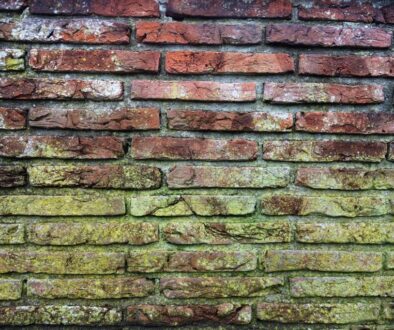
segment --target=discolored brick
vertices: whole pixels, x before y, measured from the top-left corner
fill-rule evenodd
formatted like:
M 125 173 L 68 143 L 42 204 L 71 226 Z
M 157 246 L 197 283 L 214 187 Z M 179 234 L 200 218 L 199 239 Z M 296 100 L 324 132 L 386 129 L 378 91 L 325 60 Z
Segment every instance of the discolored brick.
M 26 109 L 16 108 L 12 108 L 0 107 L 0 130 L 16 130 L 25 129 L 26 127 L 27 117 L 27 113 Z
M 0 4 L 0 10 L 18 11 L 26 7 L 27 5 L 27 0 L 2 0 L 2 1 Z
M 23 224 L 3 223 L 5 224 L 0 224 L 0 244 L 20 244 L 25 243 L 25 229 Z
M 21 298 L 22 294 L 22 290 L 23 284 L 21 280 L 13 279 L 1 279 L 0 282 L 0 300 L 17 300 Z
M 6 165 L 4 166 L 0 166 L 0 187 L 3 188 L 10 188 L 24 186 L 27 180 L 27 175 L 26 170 L 23 166 L 15 165 Z
M 25 51 L 21 49 L 4 49 L 0 50 L 0 71 L 17 71 L 24 70 L 25 68 L 25 64 L 24 59 Z

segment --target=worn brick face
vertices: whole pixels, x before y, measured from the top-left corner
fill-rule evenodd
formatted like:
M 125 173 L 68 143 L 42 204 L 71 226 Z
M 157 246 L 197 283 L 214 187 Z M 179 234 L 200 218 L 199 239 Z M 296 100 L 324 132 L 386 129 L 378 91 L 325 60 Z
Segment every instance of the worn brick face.
M 7 166 L 0 166 L 0 187 L 3 188 L 10 188 L 17 187 L 25 185 L 27 176 L 26 169 L 23 167 L 18 165 L 14 166 L 13 165 L 9 165 Z
M 0 107 L 0 130 L 17 130 L 26 128 L 27 117 L 27 113 L 26 109 Z

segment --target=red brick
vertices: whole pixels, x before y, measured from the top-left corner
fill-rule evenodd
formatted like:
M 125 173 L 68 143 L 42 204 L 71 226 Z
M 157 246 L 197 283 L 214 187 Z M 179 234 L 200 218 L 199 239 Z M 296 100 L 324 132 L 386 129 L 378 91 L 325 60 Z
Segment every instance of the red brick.
M 22 129 L 26 128 L 26 122 L 27 112 L 25 109 L 13 108 L 8 108 L 0 107 L 0 130 L 15 130 Z
M 31 127 L 50 128 L 64 129 L 85 130 L 102 130 L 117 131 L 146 130 L 160 129 L 160 112 L 158 108 L 115 109 L 111 110 L 69 109 L 31 108 L 29 112 L 29 124 Z
M 298 112 L 296 116 L 296 130 L 301 131 L 320 133 L 332 133 L 355 134 L 394 134 L 394 115 L 390 112 Z
M 263 158 L 267 160 L 287 161 L 308 162 L 321 162 L 344 161 L 354 161 L 379 162 L 384 159 L 387 151 L 387 145 L 383 142 L 346 141 L 332 141 L 328 140 L 318 141 L 304 141 L 295 140 L 291 141 L 268 141 L 263 144 Z
M 160 137 L 135 137 L 132 139 L 131 150 L 132 156 L 136 159 L 157 159 L 180 160 L 253 160 L 257 158 L 258 150 L 257 142 L 243 139 L 223 140 L 216 139 L 192 138 Z
M 358 28 L 346 27 L 327 26 L 292 24 L 269 24 L 266 29 L 266 42 L 276 44 L 276 43 L 293 46 L 339 47 L 381 48 L 390 48 L 392 33 L 379 28 L 362 27 Z
M 9 10 L 11 11 L 20 10 L 26 7 L 27 5 L 27 0 L 2 0 L 0 3 L 0 10 Z
M 40 18 L 33 18 L 29 17 L 20 21 L 14 20 L 2 20 L 0 23 L 0 40 L 33 42 L 54 43 L 58 42 L 67 43 L 105 44 L 128 44 L 130 41 L 130 27 L 126 24 L 108 21 L 104 21 L 95 19 L 61 19 L 57 20 Z
M 384 102 L 384 95 L 383 86 L 379 85 L 349 85 L 325 83 L 265 83 L 264 88 L 264 100 L 268 102 L 277 103 L 329 103 L 336 104 L 340 103 L 347 104 L 371 104 Z
M 389 24 L 394 24 L 394 5 L 392 4 L 381 8 L 380 11 L 379 19 L 376 20 L 379 22 Z
M 6 166 L 0 166 L 0 187 L 3 188 L 9 188 L 23 186 L 25 185 L 27 177 L 26 169 L 24 167 L 16 165 L 8 165 Z
M 182 130 L 220 131 L 249 131 L 253 132 L 276 131 L 281 132 L 290 131 L 293 125 L 293 118 L 291 113 L 268 112 L 236 112 L 218 111 L 196 110 L 181 110 L 171 109 L 167 112 L 168 124 L 169 129 Z
M 185 17 L 222 17 L 245 18 L 250 18 L 254 17 L 261 18 L 291 18 L 292 8 L 291 0 L 247 0 L 249 1 L 207 0 L 201 3 L 201 0 L 169 0 L 167 7 L 167 16 L 178 18 Z
M 154 0 L 71 0 L 31 0 L 30 5 L 30 12 L 34 14 L 70 15 L 88 15 L 92 14 L 96 15 L 109 16 L 138 17 L 160 17 L 158 1 Z
M 148 80 L 132 80 L 131 97 L 133 99 L 152 100 L 170 100 L 193 101 L 220 102 L 248 102 L 256 100 L 256 83 L 225 83 L 206 81 L 170 81 Z
M 299 62 L 299 73 L 305 75 L 337 76 L 373 77 L 394 77 L 394 57 L 386 56 L 339 56 L 316 54 L 301 54 Z
M 118 72 L 137 73 L 141 72 L 146 73 L 157 73 L 159 70 L 160 52 L 146 51 L 137 52 L 124 50 L 54 50 L 32 49 L 29 54 L 29 64 L 34 70 L 41 71 L 79 72 Z
M 159 22 L 138 22 L 136 25 L 136 37 L 138 42 L 148 43 L 171 44 L 195 44 L 218 45 L 226 44 L 235 45 L 257 44 L 262 42 L 262 30 L 260 26 L 253 24 L 234 25 L 226 24 L 192 24 L 176 22 L 163 23 Z
M 177 74 L 222 74 L 239 73 L 254 74 L 258 73 L 263 74 L 274 74 L 294 72 L 294 63 L 293 59 L 290 55 L 282 53 L 273 54 L 257 53 L 214 52 L 174 51 L 166 54 L 165 68 L 168 73 Z
M 48 99 L 61 100 L 82 100 L 86 99 L 95 100 L 119 100 L 123 98 L 123 82 L 104 80 L 51 79 L 15 78 L 0 78 L 0 99 L 42 100 Z
M 123 141 L 121 138 L 107 136 L 91 137 L 51 136 L 4 136 L 0 138 L 0 157 L 30 158 L 43 158 L 98 159 L 115 159 L 124 156 Z

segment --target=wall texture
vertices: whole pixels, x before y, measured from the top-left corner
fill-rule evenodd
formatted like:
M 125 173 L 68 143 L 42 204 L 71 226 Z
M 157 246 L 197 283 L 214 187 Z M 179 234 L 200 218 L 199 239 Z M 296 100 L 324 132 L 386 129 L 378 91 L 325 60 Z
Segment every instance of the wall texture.
M 0 327 L 90 327 L 110 329 L 183 326 L 231 329 L 319 329 L 386 330 L 394 328 L 394 165 L 394 128 L 393 95 L 394 59 L 392 44 L 394 1 L 312 0 L 167 0 L 77 0 L 0 0 L 0 163 Z

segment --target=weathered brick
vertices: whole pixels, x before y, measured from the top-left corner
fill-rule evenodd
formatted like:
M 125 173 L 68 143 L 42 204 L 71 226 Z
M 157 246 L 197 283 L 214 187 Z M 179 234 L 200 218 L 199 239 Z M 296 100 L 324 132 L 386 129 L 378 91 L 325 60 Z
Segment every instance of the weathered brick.
M 301 304 L 279 303 L 262 303 L 257 305 L 257 319 L 264 321 L 273 321 L 283 323 L 305 323 L 312 324 L 316 323 L 329 324 L 343 324 L 367 321 L 376 321 L 379 317 L 380 305 L 376 303 L 349 303 Z
M 387 303 L 383 303 L 383 315 L 384 319 L 389 320 L 394 320 L 394 302 L 385 302 Z M 389 328 L 388 330 L 390 330 Z
M 1 279 L 0 282 L 0 300 L 17 300 L 21 298 L 22 294 L 22 289 L 23 285 L 21 280 L 9 279 Z
M 10 108 L 0 107 L 0 130 L 17 130 L 26 128 L 27 115 L 27 111 L 25 109 L 17 108 Z
M 256 269 L 257 261 L 255 254 L 250 252 L 225 252 L 219 251 L 211 252 L 207 251 L 191 252 L 150 251 L 142 252 L 131 252 L 127 259 L 127 270 L 130 272 L 147 273 L 160 272 L 226 272 L 251 271 Z
M 75 159 L 115 159 L 124 156 L 123 139 L 109 136 L 87 137 L 65 136 L 47 136 L 32 135 L 28 136 L 4 136 L 0 138 L 0 157 L 30 158 L 52 158 Z
M 104 197 L 80 196 L 51 196 L 29 195 L 9 195 L 7 196 L 0 196 L 0 215 L 26 215 L 49 216 L 67 216 L 90 215 L 118 215 L 125 214 L 125 205 L 123 197 Z
M 15 250 L 11 251 L 2 250 L 0 253 L 0 273 L 37 273 L 60 274 L 112 274 L 124 272 L 125 259 L 123 253 L 107 252 L 103 253 L 99 252 L 40 252 L 28 251 L 24 252 Z
M 394 269 L 394 252 L 387 252 L 386 255 L 386 263 L 385 268 L 388 269 Z
M 191 101 L 220 102 L 250 102 L 256 100 L 256 85 L 254 82 L 242 83 L 226 83 L 207 81 L 177 81 L 143 80 L 135 80 L 131 82 L 131 99 L 144 100 L 168 100 Z
M 20 224 L 14 224 L 10 223 L 8 224 L 0 224 L 0 244 L 21 244 L 25 242 L 24 233 L 24 225 Z
M 130 41 L 130 27 L 126 24 L 108 21 L 93 19 L 61 19 L 57 20 L 40 18 L 33 18 L 29 17 L 20 21 L 8 19 L 0 20 L 0 40 L 33 42 L 54 43 L 58 42 L 67 43 L 107 44 L 128 44 Z
M 383 142 L 329 140 L 315 141 L 296 140 L 288 141 L 283 140 L 281 141 L 268 141 L 263 144 L 263 158 L 267 160 L 306 162 L 322 162 L 345 161 L 379 162 L 385 159 L 387 151 L 387 145 Z
M 373 277 L 303 277 L 290 279 L 290 283 L 291 295 L 294 297 L 393 297 L 394 293 L 393 289 L 394 285 L 394 276 L 375 276 Z
M 27 180 L 26 176 L 27 178 L 26 170 L 24 167 L 17 165 L 8 165 L 4 166 L 0 166 L 0 187 L 3 188 L 10 188 L 15 187 L 24 186 Z
M 394 159 L 394 144 L 392 141 L 389 145 L 389 149 L 388 160 L 393 161 Z
M 66 50 L 32 49 L 29 53 L 29 66 L 37 71 L 64 72 L 104 72 L 137 73 L 157 73 L 159 70 L 160 52 L 152 51 L 139 51 L 139 52 L 124 50 L 86 50 L 78 49 Z
M 256 200 L 251 196 L 234 196 L 212 195 L 166 195 L 162 196 L 139 196 L 130 198 L 129 211 L 132 216 L 145 216 L 149 215 L 162 217 L 169 216 L 175 216 L 198 215 L 202 216 L 233 215 L 243 215 L 252 214 L 255 210 Z
M 0 325 L 4 325 L 8 326 L 13 325 L 19 326 L 36 325 L 94 325 L 99 326 L 114 325 L 120 323 L 122 320 L 122 314 L 120 310 L 113 308 L 106 307 L 86 306 L 54 305 L 43 305 L 39 306 L 22 306 L 0 307 Z
M 313 103 L 328 103 L 335 104 L 339 103 L 344 104 L 371 104 L 384 102 L 384 95 L 383 86 L 379 85 L 351 85 L 324 83 L 264 83 L 264 100 L 267 102 L 282 104 Z
M 234 324 L 238 325 L 249 324 L 252 319 L 252 306 L 229 303 L 223 303 L 219 305 L 156 305 L 134 305 L 128 306 L 126 319 L 129 324 L 148 326 L 179 326 L 199 323 L 204 322 L 209 322 L 223 324 Z
M 54 109 L 37 107 L 29 110 L 29 125 L 32 127 L 62 129 L 85 130 L 101 130 L 116 131 L 145 130 L 153 130 L 160 129 L 160 111 L 156 108 L 127 108 L 103 110 L 104 109 Z
M 161 171 L 157 168 L 144 165 L 106 165 L 101 165 L 46 165 L 42 166 L 38 165 L 29 167 L 28 171 L 30 184 L 34 186 L 45 187 L 76 187 L 99 188 L 134 189 L 147 189 L 160 187 L 161 183 Z
M 381 196 L 364 196 L 332 195 L 325 195 L 315 196 L 288 194 L 273 194 L 263 196 L 261 204 L 262 208 L 262 214 L 273 215 L 322 215 L 334 217 L 352 217 L 385 215 L 391 213 L 389 200 Z
M 215 187 L 220 188 L 248 188 L 285 187 L 290 183 L 291 177 L 291 172 L 289 167 L 267 167 L 263 168 L 259 167 L 225 167 L 203 166 L 187 166 L 177 165 L 171 169 L 167 176 L 167 181 L 169 188 L 211 188 Z
M 296 223 L 296 240 L 303 243 L 342 243 L 365 244 L 387 244 L 394 243 L 394 223 L 386 222 L 352 222 L 348 223 Z
M 290 131 L 293 126 L 293 118 L 292 114 L 284 112 L 239 112 L 217 111 L 195 110 L 171 109 L 167 111 L 168 125 L 169 129 L 182 130 L 220 131 L 271 132 L 285 132 Z
M 256 160 L 258 152 L 258 144 L 254 141 L 243 139 L 234 139 L 230 140 L 218 139 L 194 138 L 162 137 L 136 137 L 132 138 L 131 149 L 131 154 L 134 159 L 157 159 L 180 160 L 214 160 L 212 161 L 227 160 L 229 161 L 234 160 Z
M 160 15 L 158 1 L 154 0 L 78 0 L 74 1 L 64 0 L 30 0 L 30 11 L 34 14 L 68 15 L 89 15 L 91 14 L 105 16 L 139 17 L 159 17 Z
M 305 250 L 269 250 L 263 253 L 261 260 L 262 266 L 266 272 L 291 271 L 298 270 L 323 271 L 330 272 L 375 272 L 382 269 L 383 257 L 381 253 L 367 252 L 328 251 L 326 250 L 317 251 Z
M 271 222 L 264 221 L 260 223 L 219 223 L 215 222 L 181 223 L 179 222 L 167 224 L 162 230 L 165 239 L 168 243 L 186 245 L 197 244 L 225 244 L 240 243 L 244 244 L 259 243 L 281 243 L 290 242 L 291 238 L 291 232 L 290 223 L 281 221 Z
M 178 18 L 187 17 L 219 17 L 242 18 L 290 18 L 292 13 L 292 5 L 290 0 L 259 0 L 241 1 L 213 0 L 209 0 L 202 3 L 198 0 L 169 0 L 167 7 L 167 16 Z
M 154 282 L 143 278 L 123 277 L 102 277 L 97 279 L 81 278 L 59 279 L 28 279 L 27 284 L 27 296 L 49 299 L 110 299 L 121 298 L 144 297 L 154 293 Z
M 282 44 L 292 46 L 336 47 L 348 47 L 371 48 L 389 48 L 391 45 L 392 33 L 380 28 L 362 27 L 351 27 L 316 25 L 288 24 L 269 24 L 266 29 L 266 39 L 267 43 L 278 44 Z
M 315 189 L 328 189 L 351 190 L 390 189 L 394 189 L 394 169 L 385 168 L 372 170 L 357 168 L 334 167 L 330 168 L 298 168 L 296 179 L 296 184 L 300 186 L 304 186 Z
M 171 52 L 167 52 L 165 66 L 167 72 L 173 74 L 243 74 L 276 74 L 294 72 L 294 60 L 290 55 L 283 53 L 270 54 L 264 53 L 247 53 L 225 52 L 213 52 L 181 51 L 175 51 Z
M 195 277 L 191 278 L 160 278 L 160 290 L 166 298 L 215 298 L 238 297 L 261 297 L 279 290 L 284 284 L 284 279 L 280 277 Z
M 192 44 L 219 45 L 225 44 L 232 45 L 239 45 L 258 44 L 262 42 L 262 28 L 256 24 L 210 24 L 206 23 L 202 24 L 193 24 L 177 22 L 137 22 L 136 27 L 136 37 L 138 42 L 158 44 L 183 44 L 181 45 Z
M 0 3 L 0 10 L 6 10 L 15 11 L 20 10 L 27 6 L 27 0 L 2 0 Z
M 125 243 L 133 245 L 142 245 L 151 243 L 159 240 L 158 228 L 158 224 L 139 222 L 132 222 L 108 221 L 104 222 L 56 222 L 50 223 L 44 222 L 29 224 L 27 228 L 27 241 L 39 245 L 73 245 L 86 244 L 97 245 L 118 244 Z
M 347 134 L 394 134 L 394 115 L 389 112 L 298 112 L 296 115 L 296 130 L 309 132 L 320 133 Z
M 394 57 L 386 56 L 359 56 L 347 55 L 343 56 L 316 54 L 301 54 L 299 60 L 299 73 L 305 75 L 337 76 L 371 77 L 394 77 Z
M 385 6 L 380 8 L 379 14 L 377 20 L 379 22 L 389 24 L 393 24 L 394 22 L 394 5 L 392 4 Z
M 25 64 L 24 59 L 25 51 L 21 49 L 4 49 L 0 50 L 0 71 L 13 71 L 24 70 L 25 68 Z

